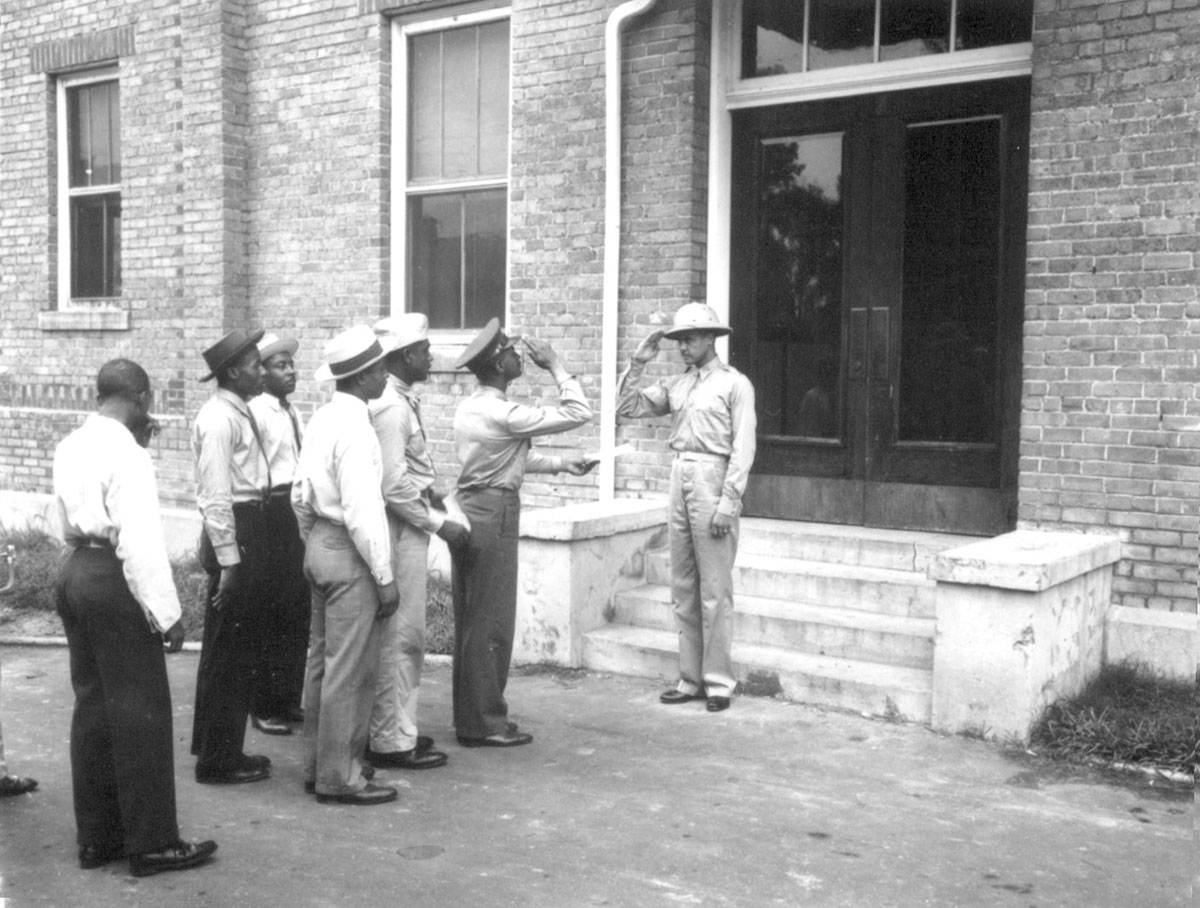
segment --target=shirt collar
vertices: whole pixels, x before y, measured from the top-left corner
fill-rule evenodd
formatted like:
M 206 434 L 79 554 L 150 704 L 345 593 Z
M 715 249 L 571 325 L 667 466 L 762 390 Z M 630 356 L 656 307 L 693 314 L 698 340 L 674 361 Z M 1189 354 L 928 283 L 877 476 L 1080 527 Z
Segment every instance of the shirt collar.
M 214 396 L 223 400 L 244 415 L 249 415 L 247 401 L 234 392 L 224 388 L 219 387 L 214 391 Z

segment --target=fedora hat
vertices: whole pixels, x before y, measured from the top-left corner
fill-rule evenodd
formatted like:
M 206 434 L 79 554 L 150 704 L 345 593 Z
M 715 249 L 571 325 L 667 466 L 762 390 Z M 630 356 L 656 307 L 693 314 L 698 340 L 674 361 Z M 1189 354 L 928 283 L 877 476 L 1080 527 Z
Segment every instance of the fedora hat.
M 235 329 L 228 333 L 215 344 L 203 351 L 203 357 L 209 369 L 209 373 L 201 378 L 200 382 L 211 380 L 225 368 L 237 362 L 242 356 L 256 345 L 265 332 L 261 329 L 249 334 L 241 329 Z
M 299 347 L 299 341 L 293 338 L 281 339 L 277 335 L 268 333 L 261 338 L 257 345 L 261 358 L 264 362 L 272 356 L 279 353 L 285 353 L 290 356 L 294 356 Z
M 395 349 L 401 349 L 424 340 L 428 340 L 428 329 L 429 325 L 427 316 L 421 313 L 406 313 L 395 316 L 387 317 L 377 322 L 372 328 L 377 337 L 391 337 L 395 344 Z
M 355 325 L 339 334 L 327 343 L 324 348 L 325 362 L 315 371 L 314 378 L 319 381 L 339 380 L 355 375 L 382 359 L 395 348 L 394 339 L 389 336 L 379 337 L 367 325 Z
M 499 351 L 518 342 L 521 338 L 507 336 L 501 327 L 498 318 L 492 318 L 468 345 L 455 363 L 455 368 L 467 368 L 473 371 L 480 367 Z
M 675 314 L 672 327 L 662 333 L 666 338 L 673 339 L 688 332 L 697 331 L 711 332 L 717 335 L 727 335 L 732 333 L 729 327 L 721 323 L 715 311 L 710 306 L 700 303 L 689 303 L 680 307 Z

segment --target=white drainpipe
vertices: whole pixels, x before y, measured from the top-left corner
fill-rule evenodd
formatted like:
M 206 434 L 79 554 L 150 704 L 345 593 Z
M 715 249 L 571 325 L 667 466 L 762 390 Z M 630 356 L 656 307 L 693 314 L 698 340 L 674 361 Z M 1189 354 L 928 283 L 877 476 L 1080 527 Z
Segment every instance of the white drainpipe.
M 611 455 L 615 447 L 616 421 L 621 219 L 621 86 L 621 47 L 622 31 L 627 20 L 648 10 L 658 0 L 630 0 L 615 8 L 606 23 L 606 119 L 604 268 L 601 337 L 600 429 L 599 501 L 612 501 L 615 497 L 615 462 Z

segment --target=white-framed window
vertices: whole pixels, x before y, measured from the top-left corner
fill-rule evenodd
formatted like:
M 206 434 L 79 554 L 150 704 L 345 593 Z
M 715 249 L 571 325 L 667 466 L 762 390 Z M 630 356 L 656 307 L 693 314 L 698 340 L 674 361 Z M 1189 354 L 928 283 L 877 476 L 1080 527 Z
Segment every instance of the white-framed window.
M 468 332 L 481 327 L 493 316 L 504 320 L 508 285 L 508 203 L 510 128 L 510 11 L 506 7 L 423 21 L 397 21 L 393 27 L 393 98 L 391 310 L 426 313 L 433 331 Z
M 63 311 L 97 301 L 113 302 L 121 297 L 121 157 L 119 84 L 115 67 L 58 77 L 56 86 L 57 140 L 57 283 L 58 309 Z

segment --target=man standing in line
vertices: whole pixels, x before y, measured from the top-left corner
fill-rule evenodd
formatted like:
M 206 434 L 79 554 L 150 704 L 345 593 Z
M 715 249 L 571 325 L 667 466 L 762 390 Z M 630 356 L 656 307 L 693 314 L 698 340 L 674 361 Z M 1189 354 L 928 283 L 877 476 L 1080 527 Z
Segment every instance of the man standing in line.
M 265 578 L 268 550 L 263 517 L 272 481 L 259 430 L 247 402 L 263 389 L 263 369 L 256 345 L 263 331 L 247 334 L 239 328 L 202 353 L 210 371 L 201 381 L 216 378 L 218 387 L 197 414 L 192 437 L 197 479 L 197 502 L 203 518 L 199 560 L 208 577 L 202 651 L 198 668 L 191 752 L 196 755 L 195 780 L 205 784 L 233 784 L 260 781 L 269 777 L 269 758 L 245 754 L 244 745 L 258 625 L 256 613 L 268 600 Z
M 289 498 L 302 442 L 303 428 L 300 416 L 287 397 L 296 390 L 296 371 L 293 358 L 299 341 L 266 334 L 257 344 L 264 369 L 264 392 L 250 400 L 249 408 L 260 430 L 272 483 L 262 517 L 267 548 L 264 582 L 269 599 L 260 603 L 256 613 L 261 620 L 254 635 L 258 643 L 250 702 L 252 725 L 262 733 L 277 735 L 292 734 L 291 722 L 303 721 L 302 701 L 312 599 L 303 572 L 304 551 Z
M 180 607 L 164 545 L 153 466 L 149 453 L 134 439 L 149 422 L 150 384 L 145 370 L 128 359 L 106 362 L 97 376 L 98 410 L 57 446 L 53 465 L 53 485 L 65 543 L 73 550 L 56 580 L 57 606 L 68 641 L 71 679 L 76 699 L 72 721 L 70 750 L 79 864 L 87 870 L 127 857 L 134 877 L 193 867 L 208 860 L 217 848 L 215 842 L 186 843 L 180 839 L 176 818 L 171 699 L 163 649 L 179 652 L 184 638 Z
M 523 373 L 517 338 L 507 338 L 494 317 L 468 346 L 455 365 L 471 369 L 480 386 L 457 407 L 454 420 L 455 449 L 462 467 L 458 482 L 458 499 L 471 527 L 469 543 L 453 555 L 453 594 L 455 617 L 455 648 L 453 664 L 453 707 L 458 742 L 465 747 L 507 747 L 528 744 L 533 738 L 508 721 L 508 707 L 504 695 L 514 639 L 517 585 L 520 489 L 526 472 L 584 474 L 595 464 L 583 456 L 542 455 L 532 448 L 533 437 L 566 432 L 587 422 L 593 416 L 579 381 L 562 366 L 556 353 L 543 341 L 528 337 L 524 342 L 534 363 L 550 372 L 559 388 L 559 407 L 536 407 L 508 401 L 507 386 Z
M 371 806 L 395 800 L 397 789 L 368 782 L 374 770 L 362 763 L 374 695 L 382 624 L 396 611 L 400 598 L 392 574 L 389 530 L 382 492 L 382 456 L 366 404 L 383 394 L 388 377 L 382 360 L 392 348 L 390 340 L 379 341 L 369 327 L 360 324 L 341 333 L 325 346 L 326 361 L 314 375 L 318 381 L 336 380 L 336 393 L 311 419 L 292 491 L 292 502 L 305 548 L 305 570 L 312 592 L 312 632 L 305 687 L 304 764 L 305 787 L 319 802 Z
M 618 415 L 632 417 L 671 416 L 669 446 L 674 453 L 670 483 L 669 540 L 673 602 L 680 638 L 680 678 L 676 687 L 661 694 L 661 702 L 673 705 L 704 698 L 709 713 L 727 709 L 737 681 L 731 656 L 733 613 L 732 570 L 736 555 L 741 504 L 756 448 L 756 417 L 753 385 L 741 372 L 720 361 L 715 350 L 716 337 L 730 333 L 709 306 L 691 302 L 678 309 L 671 330 L 654 332 L 639 345 L 620 384 Z M 657 356 L 661 338 L 676 340 L 687 371 L 637 390 L 645 366 Z
M 383 625 L 379 669 L 366 761 L 378 768 L 423 769 L 439 767 L 447 763 L 447 754 L 432 749 L 433 739 L 418 734 L 417 717 L 421 673 L 425 647 L 429 535 L 434 532 L 454 550 L 467 542 L 467 528 L 446 518 L 441 497 L 434 489 L 435 471 L 427 446 L 415 384 L 426 381 L 432 366 L 427 317 L 419 313 L 408 313 L 380 321 L 374 328 L 376 335 L 388 339 L 396 348 L 384 359 L 390 378 L 382 396 L 368 404 L 383 458 L 383 494 L 387 507 L 392 544 L 393 572 L 400 590 L 400 607 Z

